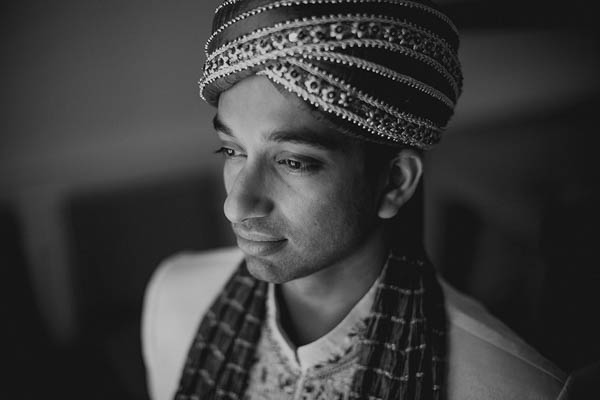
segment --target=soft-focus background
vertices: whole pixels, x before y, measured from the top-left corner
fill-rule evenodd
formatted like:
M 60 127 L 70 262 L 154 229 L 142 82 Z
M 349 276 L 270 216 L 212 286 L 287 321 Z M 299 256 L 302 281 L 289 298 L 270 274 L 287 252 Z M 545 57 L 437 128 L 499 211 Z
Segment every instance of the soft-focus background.
M 2 71 L 0 153 L 0 301 L 4 372 L 0 398 L 147 399 L 139 339 L 139 320 L 144 286 L 160 260 L 180 250 L 200 250 L 233 243 L 221 211 L 220 159 L 211 153 L 218 146 L 209 124 L 214 111 L 198 99 L 196 83 L 201 73 L 203 41 L 208 37 L 212 12 L 219 1 L 26 0 L 2 5 Z M 461 53 L 465 78 L 464 94 L 443 143 L 429 154 L 426 179 L 426 244 L 434 262 L 448 280 L 485 303 L 490 310 L 558 365 L 569 372 L 600 359 L 599 328 L 600 281 L 596 242 L 599 237 L 598 184 L 599 44 L 594 18 L 583 2 L 463 1 L 438 1 L 456 21 L 463 34 Z

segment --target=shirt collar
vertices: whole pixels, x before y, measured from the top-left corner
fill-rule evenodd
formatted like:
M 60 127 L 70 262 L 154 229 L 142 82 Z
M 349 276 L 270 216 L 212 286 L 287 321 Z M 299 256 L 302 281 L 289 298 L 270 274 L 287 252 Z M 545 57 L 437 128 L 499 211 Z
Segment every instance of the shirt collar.
M 358 332 L 365 328 L 365 321 L 369 314 L 375 299 L 376 291 L 381 277 L 381 273 L 366 293 L 356 304 L 341 322 L 325 335 L 314 341 L 296 348 L 291 342 L 281 327 L 275 292 L 275 284 L 269 283 L 266 306 L 266 322 L 274 340 L 284 355 L 301 370 L 305 371 L 310 368 L 328 363 L 352 352 L 353 347 L 358 340 Z

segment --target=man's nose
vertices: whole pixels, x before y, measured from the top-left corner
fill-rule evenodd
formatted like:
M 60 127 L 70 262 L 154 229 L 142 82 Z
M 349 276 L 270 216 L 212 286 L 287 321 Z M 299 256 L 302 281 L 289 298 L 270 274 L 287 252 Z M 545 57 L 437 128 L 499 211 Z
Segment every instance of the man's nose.
M 247 219 L 265 217 L 270 213 L 273 207 L 273 203 L 268 194 L 266 182 L 267 178 L 263 169 L 258 165 L 246 162 L 232 179 L 233 179 L 228 191 L 226 199 L 224 203 L 224 212 L 228 220 L 233 223 L 239 223 Z

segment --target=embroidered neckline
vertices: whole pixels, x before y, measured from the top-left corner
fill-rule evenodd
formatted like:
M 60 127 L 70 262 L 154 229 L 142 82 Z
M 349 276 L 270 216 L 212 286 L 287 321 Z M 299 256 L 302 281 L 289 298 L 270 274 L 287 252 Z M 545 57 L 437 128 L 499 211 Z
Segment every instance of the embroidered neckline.
M 369 289 L 337 326 L 313 342 L 295 348 L 281 328 L 275 293 L 275 284 L 269 284 L 266 302 L 266 326 L 270 338 L 281 351 L 280 355 L 286 358 L 287 363 L 300 372 L 305 372 L 312 370 L 320 375 L 322 373 L 330 374 L 332 368 L 336 370 L 355 358 L 358 354 L 360 336 L 366 327 L 366 320 L 370 314 L 380 280 L 381 273 Z

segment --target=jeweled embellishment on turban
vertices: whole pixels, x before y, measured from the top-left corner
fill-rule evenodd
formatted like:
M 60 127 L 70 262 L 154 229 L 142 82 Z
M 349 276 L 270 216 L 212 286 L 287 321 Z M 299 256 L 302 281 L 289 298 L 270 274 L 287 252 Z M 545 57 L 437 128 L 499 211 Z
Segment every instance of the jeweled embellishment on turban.
M 462 86 L 462 71 L 457 55 L 458 40 L 455 27 L 446 16 L 426 3 L 394 0 L 309 0 L 269 1 L 227 0 L 216 10 L 214 30 L 206 46 L 207 58 L 199 85 L 201 97 L 215 106 L 220 93 L 250 74 L 261 74 L 325 112 L 359 127 L 361 134 L 367 139 L 390 143 L 402 143 L 426 150 L 440 140 L 442 131 L 452 114 Z
M 435 142 L 442 131 L 431 121 L 411 116 L 362 93 L 346 83 L 326 74 L 315 67 L 289 58 L 271 65 L 264 70 L 257 72 L 261 75 L 265 75 L 291 92 L 295 93 L 318 108 L 330 111 L 344 119 L 354 123 L 371 133 L 393 141 L 419 147 L 422 142 Z
M 460 64 L 447 43 L 430 33 L 404 22 L 391 20 L 384 17 L 375 18 L 362 15 L 339 15 L 316 19 L 297 20 L 258 31 L 238 39 L 218 49 L 209 55 L 205 64 L 204 74 L 201 84 L 207 85 L 211 80 L 228 73 L 229 69 L 242 62 L 247 62 L 248 66 L 261 63 L 268 59 L 277 59 L 283 55 L 303 57 L 314 51 L 326 51 L 334 53 L 334 50 L 358 47 L 386 48 L 391 51 L 404 52 L 433 66 L 446 78 L 453 87 L 455 96 L 459 96 Z

